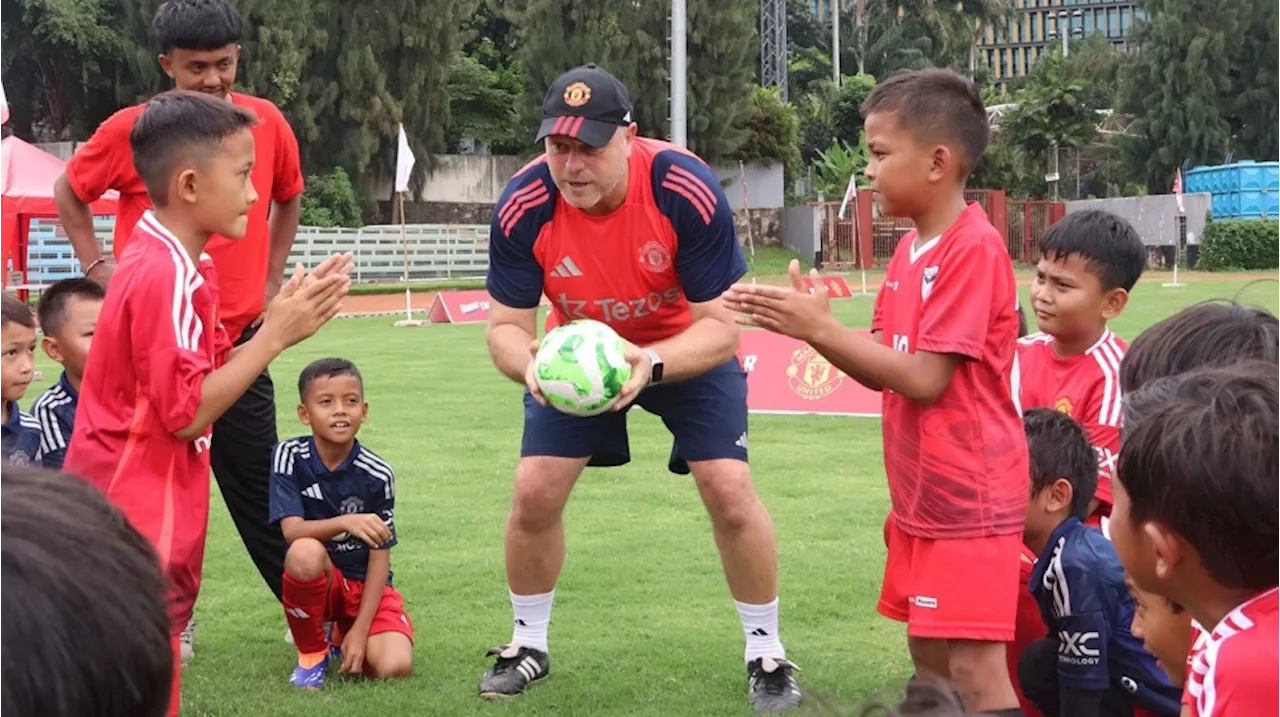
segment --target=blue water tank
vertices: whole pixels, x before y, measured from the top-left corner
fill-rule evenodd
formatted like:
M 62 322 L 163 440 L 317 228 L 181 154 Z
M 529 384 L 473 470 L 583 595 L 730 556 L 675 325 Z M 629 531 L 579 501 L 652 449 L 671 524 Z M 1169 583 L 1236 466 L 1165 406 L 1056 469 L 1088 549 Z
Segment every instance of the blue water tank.
M 1212 212 L 1215 219 L 1240 218 L 1260 218 L 1277 219 L 1280 215 L 1280 161 L 1260 162 L 1247 160 L 1228 165 L 1196 167 L 1185 173 L 1184 193 L 1209 193 L 1212 197 Z

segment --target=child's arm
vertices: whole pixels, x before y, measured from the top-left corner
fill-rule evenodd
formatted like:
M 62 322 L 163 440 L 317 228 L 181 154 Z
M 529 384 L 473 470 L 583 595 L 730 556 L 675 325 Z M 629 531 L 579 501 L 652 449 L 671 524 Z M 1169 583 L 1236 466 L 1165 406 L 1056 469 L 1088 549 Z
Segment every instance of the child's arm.
M 342 515 L 334 518 L 319 520 L 306 520 L 299 515 L 286 516 L 280 520 L 281 529 L 287 543 L 291 543 L 301 538 L 311 538 L 323 542 L 343 533 L 347 533 L 363 541 L 372 548 L 380 548 L 391 539 L 391 531 L 381 517 L 372 513 Z
M 390 572 L 390 549 L 375 549 L 369 551 L 365 580 L 357 617 L 344 638 L 342 648 L 343 661 L 340 672 L 359 673 L 363 670 L 364 655 L 368 637 L 368 633 L 381 601 Z
M 803 284 L 797 261 L 790 265 L 791 287 L 743 284 L 736 284 L 725 297 L 730 309 L 748 315 L 739 322 L 755 325 L 805 341 L 841 371 L 873 390 L 891 390 L 912 400 L 926 403 L 935 400 L 947 387 L 961 357 L 954 354 L 923 351 L 906 353 L 865 338 L 842 324 L 831 314 L 826 290 L 818 290 L 811 294 Z M 815 287 L 824 287 L 817 270 L 812 270 L 810 276 Z

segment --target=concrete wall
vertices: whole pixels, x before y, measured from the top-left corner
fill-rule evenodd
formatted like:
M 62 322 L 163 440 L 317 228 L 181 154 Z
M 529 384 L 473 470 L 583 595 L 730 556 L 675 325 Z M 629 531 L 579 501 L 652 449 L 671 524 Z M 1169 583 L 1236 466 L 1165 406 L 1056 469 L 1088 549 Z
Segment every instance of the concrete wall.
M 823 212 L 822 206 L 805 205 L 785 208 L 782 213 L 782 230 L 781 243 L 807 260 L 814 261 L 816 257 L 820 256 L 822 241 L 821 235 Z
M 1148 196 L 1069 201 L 1065 203 L 1067 214 L 1091 209 L 1102 210 L 1118 215 L 1132 224 L 1148 247 L 1173 247 L 1178 236 L 1178 213 L 1175 195 L 1153 195 Z M 1186 226 L 1186 244 L 1197 245 L 1205 227 L 1205 217 L 1211 206 L 1211 195 L 1207 193 L 1183 195 Z

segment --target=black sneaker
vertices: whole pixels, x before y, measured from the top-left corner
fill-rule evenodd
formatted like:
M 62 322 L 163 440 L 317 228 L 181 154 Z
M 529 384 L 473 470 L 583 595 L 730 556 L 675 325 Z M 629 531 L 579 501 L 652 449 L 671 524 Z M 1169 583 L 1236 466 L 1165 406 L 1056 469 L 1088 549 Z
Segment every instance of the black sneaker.
M 548 653 L 521 645 L 502 645 L 488 650 L 487 655 L 497 657 L 496 663 L 482 678 L 479 684 L 479 697 L 490 699 L 515 696 L 523 692 L 527 685 L 543 680 L 548 676 L 550 664 Z
M 802 692 L 792 673 L 800 669 L 787 660 L 764 657 L 749 662 L 747 667 L 749 682 L 748 687 L 749 704 L 755 712 L 783 712 L 796 709 L 802 701 Z

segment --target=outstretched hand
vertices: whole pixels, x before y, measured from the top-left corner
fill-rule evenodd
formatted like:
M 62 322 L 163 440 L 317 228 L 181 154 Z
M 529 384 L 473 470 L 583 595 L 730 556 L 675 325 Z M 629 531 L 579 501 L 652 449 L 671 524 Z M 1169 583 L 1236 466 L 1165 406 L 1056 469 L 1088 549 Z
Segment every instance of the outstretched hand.
M 727 307 L 739 314 L 737 320 L 739 324 L 759 327 L 808 342 L 821 335 L 833 322 L 827 288 L 817 268 L 808 272 L 812 288 L 806 286 L 797 260 L 792 260 L 788 268 L 790 286 L 783 286 L 736 283 L 724 294 Z

